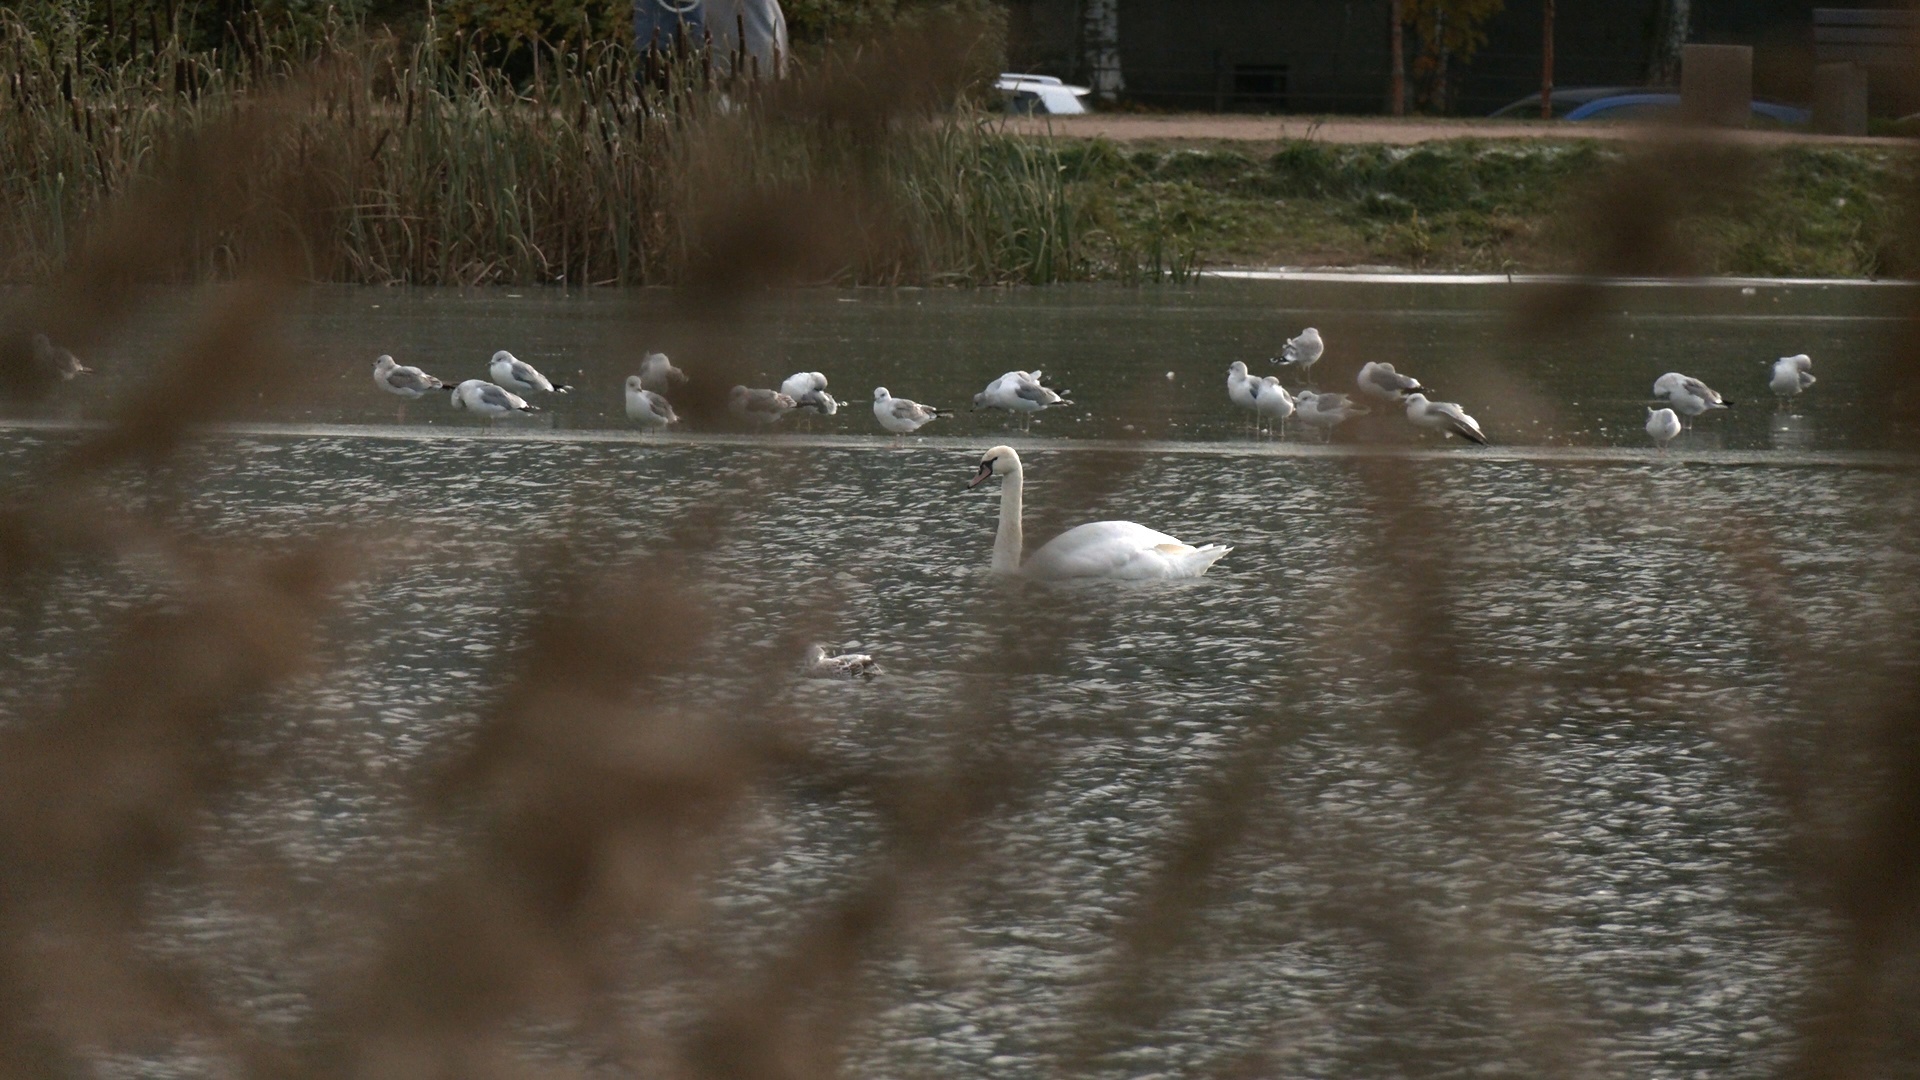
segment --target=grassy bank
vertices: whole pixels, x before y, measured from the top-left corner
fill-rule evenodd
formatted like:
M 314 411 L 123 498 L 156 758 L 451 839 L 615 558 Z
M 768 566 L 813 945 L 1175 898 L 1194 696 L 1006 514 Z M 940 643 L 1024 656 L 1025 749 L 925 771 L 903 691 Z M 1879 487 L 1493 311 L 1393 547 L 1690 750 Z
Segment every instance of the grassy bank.
M 1513 142 L 1447 141 L 1409 147 L 1295 142 L 1257 151 L 1228 146 L 1132 147 L 1097 140 L 1059 145 L 1070 188 L 1092 217 L 1109 221 L 1118 234 L 1196 251 L 1214 265 L 1384 265 L 1434 270 L 1555 271 L 1586 266 L 1597 235 L 1610 229 L 1608 192 L 1647 171 L 1646 151 L 1596 141 Z M 1851 146 L 1748 149 L 1715 163 L 1715 176 L 1695 176 L 1667 161 L 1658 180 L 1674 190 L 1679 231 L 1696 272 L 1780 276 L 1867 276 L 1902 272 L 1907 262 L 1895 248 L 1903 196 L 1911 176 L 1905 156 L 1887 149 Z

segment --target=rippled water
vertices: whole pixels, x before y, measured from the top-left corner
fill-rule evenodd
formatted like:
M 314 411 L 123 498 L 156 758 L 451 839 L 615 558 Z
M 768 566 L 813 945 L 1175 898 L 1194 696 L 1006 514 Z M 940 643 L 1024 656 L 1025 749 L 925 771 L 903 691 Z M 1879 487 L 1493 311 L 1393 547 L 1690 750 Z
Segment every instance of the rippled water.
M 1502 315 L 1388 289 L 1345 295 L 1321 329 L 1378 322 L 1407 345 L 1423 378 L 1465 380 L 1477 346 L 1499 353 L 1558 415 L 1553 440 L 1605 446 L 1652 376 L 1675 365 L 1725 385 L 1779 352 L 1813 351 L 1822 381 L 1801 412 L 1817 435 L 1795 455 L 1426 456 L 1395 461 L 1421 491 L 1443 493 L 1445 557 L 1435 564 L 1454 607 L 1450 649 L 1485 712 L 1472 776 L 1457 775 L 1420 737 L 1396 606 L 1422 597 L 1388 571 L 1378 501 L 1357 456 L 1243 456 L 1211 372 L 1301 319 L 1253 288 L 1190 293 L 869 294 L 785 311 L 787 362 L 948 401 L 1021 358 L 1061 370 L 1095 403 L 1126 370 L 1179 387 L 1158 434 L 1197 440 L 1173 453 L 1025 443 L 1029 538 L 1115 516 L 1235 549 L 1201 582 L 1125 588 L 1006 585 L 987 576 L 996 500 L 963 491 L 977 448 L 486 439 L 464 430 L 394 439 L 316 432 L 218 437 L 177 496 L 179 518 L 211 534 L 271 540 L 368 527 L 393 538 L 332 629 L 329 665 L 265 740 L 295 750 L 259 803 L 230 809 L 221 836 L 274 848 L 319 895 L 349 895 L 432 846 L 393 798 L 394 782 L 445 758 L 505 684 L 524 617 L 562 569 L 544 563 L 563 536 L 586 566 L 645 559 L 695 507 L 737 511 L 701 567 L 722 626 L 712 649 L 785 649 L 828 610 L 827 641 L 876 651 L 891 674 L 869 686 L 801 681 L 761 688 L 817 717 L 833 755 L 886 766 L 941 757 L 960 698 L 985 686 L 1007 712 L 992 738 L 1045 760 L 1039 786 L 994 825 L 985 879 L 938 918 L 952 951 L 940 963 L 913 948 L 878 972 L 883 1008 L 857 1055 L 870 1075 L 1052 1076 L 1090 1046 L 1102 1075 L 1537 1075 L 1577 1060 L 1613 1076 L 1764 1076 L 1782 1060 L 1824 927 L 1782 866 L 1786 819 L 1765 767 L 1772 740 L 1811 725 L 1834 687 L 1893 668 L 1867 630 L 1914 610 L 1920 555 L 1909 474 L 1832 452 L 1880 445 L 1845 421 L 1862 353 L 1885 331 L 1871 313 L 1817 323 L 1826 347 L 1781 338 L 1809 324 L 1753 297 L 1759 312 L 1633 320 L 1659 346 L 1522 363 L 1504 342 Z M 554 419 L 565 428 L 615 424 L 604 400 L 620 367 L 567 352 L 613 339 L 630 306 L 587 297 L 486 298 L 355 292 L 324 297 L 315 324 L 340 336 L 341 394 L 275 418 L 300 422 L 392 422 L 362 369 L 373 342 L 451 375 L 442 340 L 519 342 L 520 356 L 575 355 L 586 386 Z M 1188 809 L 1245 746 L 1267 745 L 1246 838 L 1230 852 L 1163 983 L 1166 1009 L 1142 1030 L 1082 1031 L 1090 985 Z M 875 836 L 870 810 L 847 797 L 792 791 L 763 850 L 726 874 L 722 918 L 766 940 L 862 870 Z M 112 617 L 160 587 L 137 576 L 73 572 L 71 602 L 39 622 L 9 614 L 10 706 L 56 690 Z M 275 961 L 287 935 L 190 896 L 170 899 L 167 943 L 229 956 L 243 1008 L 299 1013 L 307 989 Z M 24 476 L 63 436 L 0 432 L 0 464 Z M 1770 404 L 1723 419 L 1725 451 L 1768 447 Z M 1098 404 L 1039 433 L 1116 435 Z M 1047 640 L 1008 641 L 1009 613 L 1047 610 Z M 1110 490 L 1092 480 L 1105 467 L 1127 471 Z

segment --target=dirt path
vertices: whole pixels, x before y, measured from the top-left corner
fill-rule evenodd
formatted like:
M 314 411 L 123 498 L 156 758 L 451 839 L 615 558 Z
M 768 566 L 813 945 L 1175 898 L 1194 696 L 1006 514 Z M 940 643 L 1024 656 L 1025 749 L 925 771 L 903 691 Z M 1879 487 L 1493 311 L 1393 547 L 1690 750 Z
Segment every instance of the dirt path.
M 1332 143 L 1385 144 L 1409 145 L 1434 140 L 1463 139 L 1566 139 L 1645 140 L 1674 130 L 1664 125 L 1461 119 L 1208 114 L 1136 114 L 1114 113 L 1071 117 L 1014 118 L 1007 121 L 1008 129 L 1017 133 L 1069 138 L 1105 138 L 1123 142 L 1160 141 L 1278 142 L 1301 139 Z M 1721 137 L 1764 145 L 1814 144 L 1913 147 L 1915 141 L 1901 138 L 1824 136 L 1781 131 L 1730 131 L 1717 133 Z

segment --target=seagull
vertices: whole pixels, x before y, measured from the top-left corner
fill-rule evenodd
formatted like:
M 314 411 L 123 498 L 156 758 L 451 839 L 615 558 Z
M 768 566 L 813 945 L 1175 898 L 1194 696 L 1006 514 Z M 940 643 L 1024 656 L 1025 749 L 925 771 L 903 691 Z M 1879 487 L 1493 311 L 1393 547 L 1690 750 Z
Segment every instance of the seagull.
M 1355 415 L 1367 415 L 1371 410 L 1353 404 L 1344 393 L 1318 393 L 1304 390 L 1294 395 L 1295 415 L 1304 423 L 1325 429 L 1326 437 L 1330 441 L 1332 428 Z
M 1323 355 L 1324 343 L 1316 328 L 1307 327 L 1297 336 L 1287 341 L 1283 347 L 1281 358 L 1272 358 L 1269 362 L 1300 366 L 1304 376 L 1310 379 L 1311 368 Z
M 885 387 L 877 387 L 874 392 L 873 410 L 877 420 L 884 429 L 897 435 L 911 433 L 941 415 L 941 410 L 901 398 L 894 398 Z
M 1229 400 L 1234 404 L 1250 410 L 1257 410 L 1256 395 L 1259 383 L 1248 375 L 1247 365 L 1243 362 L 1235 361 L 1230 365 L 1227 383 Z M 1257 428 L 1258 419 L 1256 415 L 1255 422 Z
M 373 372 L 374 381 L 380 388 L 403 399 L 397 410 L 396 422 L 404 422 L 407 401 L 415 400 L 432 391 L 452 391 L 441 380 L 426 373 L 418 367 L 399 365 L 390 355 L 382 354 L 375 361 Z
M 1681 433 L 1682 426 L 1679 418 L 1672 408 L 1655 408 L 1648 406 L 1647 413 L 1646 431 L 1663 453 L 1667 450 L 1668 444 Z
M 734 385 L 729 392 L 728 409 L 737 416 L 761 426 L 773 424 L 797 406 L 792 396 L 777 391 L 749 388 L 742 385 Z
M 995 408 L 1022 415 L 1023 428 L 1033 413 L 1049 408 L 1074 404 L 1064 394 L 1044 384 L 1042 372 L 1009 371 L 989 383 L 986 389 L 973 397 L 974 409 Z
M 640 423 L 645 430 L 663 429 L 679 420 L 665 397 L 643 387 L 643 376 L 635 375 L 625 379 L 625 406 L 628 417 Z
M 1361 368 L 1356 379 L 1359 389 L 1367 395 L 1394 403 L 1402 402 L 1409 393 L 1428 390 L 1418 380 L 1410 376 L 1397 373 L 1392 363 L 1368 362 Z
M 507 390 L 524 393 L 536 391 L 554 393 L 566 393 L 572 388 L 564 384 L 556 384 L 530 365 L 516 358 L 509 351 L 501 350 L 494 354 L 490 363 L 490 376 L 494 383 Z
M 451 394 L 451 406 L 457 409 L 465 409 L 487 418 L 490 424 L 496 417 L 537 412 L 541 410 L 506 389 L 479 379 L 469 379 L 459 384 Z
M 1423 393 L 1416 392 L 1406 395 L 1405 400 L 1407 417 L 1414 424 L 1451 434 L 1481 445 L 1487 445 L 1487 440 L 1476 421 L 1457 404 L 1446 402 L 1430 402 Z
M 647 355 L 641 364 L 639 377 L 642 381 L 643 388 L 656 391 L 663 390 L 671 383 L 685 383 L 688 378 L 684 371 L 674 366 L 664 353 L 655 352 Z
M 63 381 L 69 381 L 79 375 L 93 373 L 93 369 L 86 366 L 68 349 L 53 344 L 47 334 L 37 333 L 32 336 L 32 348 L 34 360 L 46 373 Z
M 1669 372 L 1659 377 L 1653 385 L 1653 397 L 1666 400 L 1678 414 L 1686 417 L 1686 426 L 1690 427 L 1692 418 L 1708 411 L 1727 408 L 1734 404 L 1697 379 L 1675 372 Z
M 780 392 L 794 399 L 797 408 L 810 410 L 823 415 L 835 415 L 840 403 L 826 392 L 828 379 L 821 372 L 801 372 L 790 376 L 781 383 Z
M 1792 398 L 1811 386 L 1816 380 L 1810 371 L 1812 361 L 1808 355 L 1803 353 L 1778 359 L 1773 364 L 1769 387 L 1779 398 L 1783 406 Z
M 1276 377 L 1268 376 L 1253 384 L 1254 389 L 1256 413 L 1279 421 L 1280 435 L 1284 436 L 1286 419 L 1295 414 L 1296 402 Z
M 822 646 L 815 644 L 808 647 L 803 673 L 809 677 L 822 678 L 841 678 L 870 680 L 884 672 L 871 655 L 863 653 L 846 653 L 835 655 L 828 655 Z

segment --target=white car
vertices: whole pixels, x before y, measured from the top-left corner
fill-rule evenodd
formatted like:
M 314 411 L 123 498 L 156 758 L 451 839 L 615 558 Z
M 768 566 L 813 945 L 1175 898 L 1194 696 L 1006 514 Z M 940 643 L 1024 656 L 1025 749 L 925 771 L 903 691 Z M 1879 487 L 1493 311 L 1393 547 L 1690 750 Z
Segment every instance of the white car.
M 995 82 L 995 88 L 1005 96 L 1009 112 L 1024 114 L 1073 115 L 1086 114 L 1089 110 L 1080 99 L 1090 93 L 1089 88 L 1067 85 L 1058 78 L 1050 76 L 1014 73 L 1002 73 Z

